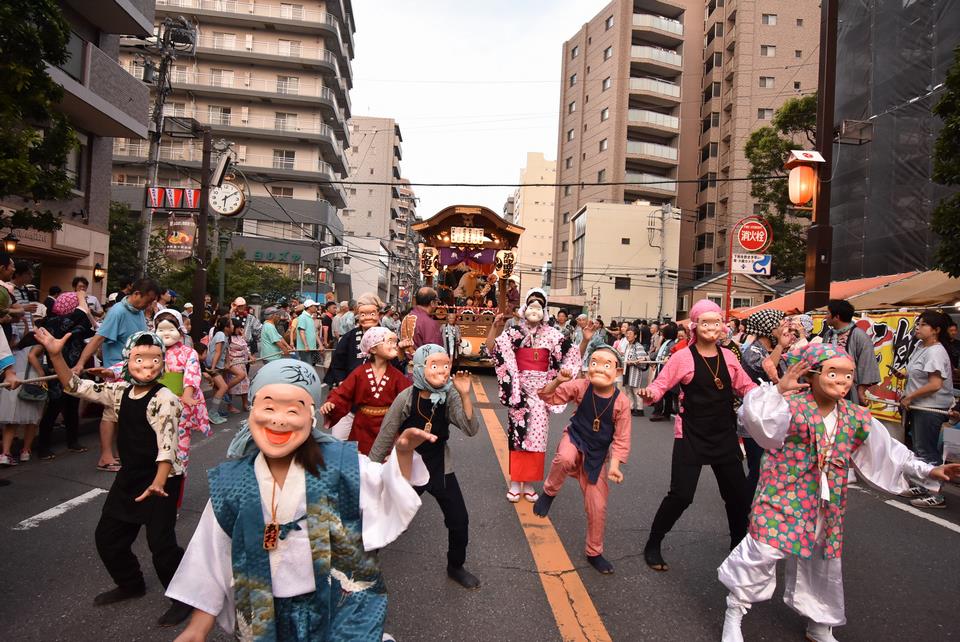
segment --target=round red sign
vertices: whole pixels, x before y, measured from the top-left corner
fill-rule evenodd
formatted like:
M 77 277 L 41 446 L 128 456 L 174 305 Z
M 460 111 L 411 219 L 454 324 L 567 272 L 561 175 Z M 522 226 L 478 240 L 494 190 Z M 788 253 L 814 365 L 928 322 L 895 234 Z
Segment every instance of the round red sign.
M 767 247 L 771 239 L 768 228 L 765 224 L 755 220 L 745 222 L 739 230 L 737 237 L 739 245 L 745 250 L 749 252 L 761 252 Z

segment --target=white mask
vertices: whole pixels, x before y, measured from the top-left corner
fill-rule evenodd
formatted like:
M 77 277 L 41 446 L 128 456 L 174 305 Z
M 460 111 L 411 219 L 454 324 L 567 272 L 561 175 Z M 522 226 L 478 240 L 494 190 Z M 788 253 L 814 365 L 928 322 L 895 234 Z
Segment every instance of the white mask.
M 544 316 L 543 308 L 539 301 L 534 300 L 534 301 L 527 305 L 524 312 L 524 318 L 531 323 L 537 323 L 543 320 Z
M 168 348 L 180 342 L 182 338 L 179 329 L 170 321 L 165 319 L 156 325 L 156 334 L 160 337 L 163 342 L 164 346 Z

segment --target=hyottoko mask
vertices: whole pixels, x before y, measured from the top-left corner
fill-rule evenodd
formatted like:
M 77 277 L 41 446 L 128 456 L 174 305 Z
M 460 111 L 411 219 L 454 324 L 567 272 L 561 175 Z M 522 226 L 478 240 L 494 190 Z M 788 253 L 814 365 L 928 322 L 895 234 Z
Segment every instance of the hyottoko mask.
M 316 423 L 315 414 L 320 399 L 320 381 L 313 368 L 293 359 L 279 359 L 266 365 L 258 372 L 251 385 L 252 406 L 247 424 L 250 435 L 262 453 L 269 458 L 282 458 L 292 454 L 311 436 Z
M 175 324 L 169 320 L 164 319 L 156 325 L 155 332 L 161 339 L 166 347 L 168 348 L 179 343 L 182 339 L 181 333 Z
M 622 372 L 621 359 L 619 354 L 611 346 L 596 348 L 591 354 L 588 365 L 587 377 L 594 389 L 608 389 L 614 386 L 617 378 Z

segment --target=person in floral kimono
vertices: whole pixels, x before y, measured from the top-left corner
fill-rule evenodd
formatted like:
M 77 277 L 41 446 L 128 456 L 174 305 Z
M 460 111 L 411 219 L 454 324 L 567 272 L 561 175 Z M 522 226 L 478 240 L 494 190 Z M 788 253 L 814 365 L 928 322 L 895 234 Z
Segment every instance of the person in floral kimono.
M 549 425 L 549 412 L 561 413 L 567 406 L 547 404 L 538 395 L 539 391 L 555 378 L 563 367 L 579 374 L 585 348 L 593 336 L 594 329 L 592 325 L 583 328 L 583 338 L 578 348 L 556 328 L 545 323 L 546 293 L 540 287 L 529 290 L 519 313 L 526 322 L 505 328 L 505 319 L 500 315 L 491 327 L 487 343 L 494 357 L 496 374 L 499 381 L 499 399 L 508 409 L 508 433 L 510 484 L 507 494 L 507 500 L 515 504 L 522 497 L 533 504 L 539 498 L 532 485 L 544 479 L 545 457 Z
M 934 466 L 915 457 L 912 452 L 891 437 L 884 425 L 873 419 L 867 409 L 845 399 L 855 381 L 855 362 L 842 347 L 817 342 L 788 353 L 789 368 L 776 386 L 766 383 L 746 394 L 740 414 L 744 426 L 766 452 L 750 517 L 749 531 L 718 569 L 719 580 L 729 589 L 722 642 L 742 642 L 741 620 L 753 603 L 770 599 L 775 589 L 777 561 L 787 559 L 785 603 L 807 619 L 806 638 L 813 642 L 836 642 L 831 629 L 845 623 L 841 560 L 849 467 L 854 466 L 870 485 L 890 493 L 903 494 L 916 482 L 936 492 L 941 482 L 960 477 L 960 464 Z M 797 383 L 801 377 L 807 377 L 810 383 Z

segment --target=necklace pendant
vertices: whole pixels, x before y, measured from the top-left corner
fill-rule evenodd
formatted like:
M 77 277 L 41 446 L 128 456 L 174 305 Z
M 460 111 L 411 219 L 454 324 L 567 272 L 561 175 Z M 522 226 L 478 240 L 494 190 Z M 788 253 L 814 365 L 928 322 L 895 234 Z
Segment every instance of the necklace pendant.
M 279 524 L 276 522 L 271 522 L 266 525 L 264 530 L 263 547 L 266 551 L 271 551 L 277 549 L 280 530 Z
M 714 381 L 715 385 L 718 390 L 722 390 L 724 389 L 724 385 L 720 378 L 715 376 Z
M 424 431 L 428 433 L 432 433 L 432 423 L 431 421 L 427 421 L 424 426 Z
M 601 423 L 599 418 L 595 418 L 592 423 L 592 428 L 594 432 L 599 432 Z

